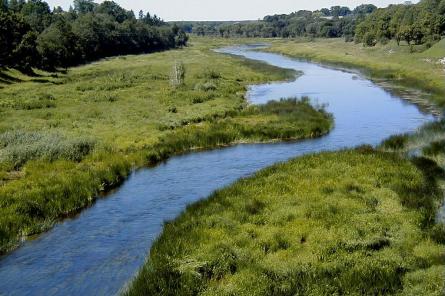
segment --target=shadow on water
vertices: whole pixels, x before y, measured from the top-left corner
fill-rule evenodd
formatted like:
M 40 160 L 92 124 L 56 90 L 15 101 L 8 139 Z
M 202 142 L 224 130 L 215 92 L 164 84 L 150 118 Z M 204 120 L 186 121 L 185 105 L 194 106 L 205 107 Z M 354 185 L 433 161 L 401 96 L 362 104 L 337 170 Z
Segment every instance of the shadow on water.
M 222 49 L 220 52 L 237 55 L 271 64 L 283 68 L 292 69 L 305 73 L 294 81 L 251 86 L 247 97 L 252 103 L 261 104 L 270 100 L 309 94 L 314 102 L 328 105 L 327 110 L 335 115 L 335 127 L 330 134 L 322 138 L 289 143 L 259 144 L 247 144 L 209 151 L 202 151 L 176 156 L 155 167 L 136 171 L 119 188 L 72 219 L 66 220 L 32 241 L 26 242 L 22 247 L 0 260 L 0 294 L 13 295 L 114 295 L 132 278 L 143 263 L 151 244 L 161 231 L 163 222 L 175 218 L 189 204 L 206 197 L 215 190 L 228 185 L 240 178 L 248 176 L 265 167 L 304 154 L 356 146 L 364 143 L 376 145 L 383 139 L 393 134 L 411 132 L 424 123 L 434 119 L 431 115 L 420 112 L 418 108 L 397 98 L 370 81 L 362 78 L 357 79 L 358 74 L 325 67 L 316 64 L 294 60 L 275 54 L 253 51 L 241 46 Z

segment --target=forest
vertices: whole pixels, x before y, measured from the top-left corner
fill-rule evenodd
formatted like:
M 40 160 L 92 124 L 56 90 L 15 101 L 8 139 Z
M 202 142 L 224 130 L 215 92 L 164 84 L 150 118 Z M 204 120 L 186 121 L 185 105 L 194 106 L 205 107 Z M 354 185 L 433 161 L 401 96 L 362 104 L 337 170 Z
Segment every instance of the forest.
M 346 41 L 353 41 L 369 46 L 373 46 L 379 43 L 385 43 L 392 39 L 415 44 L 432 43 L 439 40 L 445 31 L 445 0 L 424 0 L 416 4 L 407 3 L 398 5 L 391 5 L 386 8 L 379 8 L 371 4 L 363 4 L 352 10 L 347 7 L 335 6 L 314 11 L 302 10 L 288 14 L 266 16 L 261 21 L 239 22 L 208 22 L 182 23 L 178 24 L 187 32 L 202 36 L 239 37 L 260 37 L 271 38 L 275 37 L 286 38 L 304 37 L 315 38 L 333 38 L 344 37 Z
M 152 52 L 186 45 L 188 37 L 181 29 L 174 25 L 169 25 L 157 16 L 140 11 L 137 19 L 134 12 L 126 10 L 113 1 L 104 1 L 100 5 L 90 0 L 75 0 L 69 11 L 65 11 L 60 7 L 50 8 L 48 4 L 41 0 L 3 0 L 0 7 L 0 67 L 7 67 L 16 68 L 28 73 L 34 68 L 50 70 L 72 66 L 110 56 Z

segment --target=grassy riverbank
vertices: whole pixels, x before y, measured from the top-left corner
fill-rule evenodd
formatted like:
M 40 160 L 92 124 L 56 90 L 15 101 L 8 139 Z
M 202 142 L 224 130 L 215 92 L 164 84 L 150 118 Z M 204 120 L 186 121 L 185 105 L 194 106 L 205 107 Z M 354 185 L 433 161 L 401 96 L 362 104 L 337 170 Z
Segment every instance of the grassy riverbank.
M 419 159 L 412 163 L 395 154 L 364 147 L 356 150 L 310 155 L 271 167 L 214 194 L 208 199 L 192 205 L 177 219 L 166 224 L 162 234 L 153 245 L 149 259 L 125 295 L 342 295 L 346 294 L 369 295 L 443 295 L 445 268 L 444 263 L 445 243 L 443 231 L 434 224 L 435 213 L 442 196 L 434 178 L 438 170 Z
M 290 100 L 270 104 L 264 107 L 249 107 L 244 98 L 247 84 L 284 80 L 294 77 L 297 73 L 258 63 L 213 53 L 206 44 L 193 44 L 189 48 L 147 55 L 118 57 L 71 69 L 66 73 L 55 74 L 40 72 L 34 78 L 9 70 L 3 72 L 0 87 L 0 254 L 15 247 L 22 238 L 47 230 L 61 217 L 67 216 L 91 204 L 99 193 L 119 184 L 133 168 L 155 163 L 176 153 L 242 142 L 315 137 L 327 133 L 332 125 L 332 118 L 322 110 L 313 109 L 306 101 Z M 171 87 L 170 74 L 175 61 L 183 63 L 185 70 L 184 85 Z
M 394 41 L 384 45 L 379 44 L 374 47 L 363 47 L 363 45 L 350 42 L 346 43 L 343 39 L 316 39 L 312 41 L 305 39 L 273 39 L 268 41 L 272 46 L 269 51 L 280 53 L 294 57 L 346 67 L 362 69 L 367 75 L 376 80 L 388 80 L 409 88 L 416 87 L 431 93 L 431 97 L 423 95 L 423 99 L 434 103 L 442 107 L 445 107 L 445 65 L 438 61 L 445 57 L 445 39 L 427 49 L 423 46 L 414 47 L 415 52 L 410 53 L 410 47 L 403 44 L 399 47 Z
M 395 135 L 382 142 L 381 149 L 387 151 L 395 152 L 403 155 L 416 154 L 428 158 L 437 163 L 441 167 L 445 168 L 445 119 L 443 119 L 424 125 L 414 133 L 409 134 Z

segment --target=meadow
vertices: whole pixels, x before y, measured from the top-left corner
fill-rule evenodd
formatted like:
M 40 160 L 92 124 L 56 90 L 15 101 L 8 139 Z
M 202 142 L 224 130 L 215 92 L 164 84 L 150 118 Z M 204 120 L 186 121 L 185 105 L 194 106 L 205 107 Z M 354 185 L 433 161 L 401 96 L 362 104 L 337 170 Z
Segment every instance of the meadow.
M 99 194 L 119 185 L 132 169 L 154 164 L 174 154 L 196 149 L 203 149 L 237 143 L 296 139 L 321 136 L 329 131 L 334 119 L 321 108 L 310 106 L 306 99 L 289 99 L 259 107 L 251 106 L 244 99 L 248 84 L 293 79 L 298 73 L 211 52 L 211 46 L 199 43 L 183 49 L 145 55 L 115 57 L 56 73 L 37 71 L 34 76 L 26 76 L 14 70 L 3 69 L 0 86 L 0 254 L 18 246 L 21 240 L 46 230 L 61 218 L 69 216 L 92 204 Z M 180 83 L 172 84 L 172 73 L 175 64 L 181 64 L 184 71 Z
M 209 198 L 188 207 L 180 217 L 165 224 L 163 233 L 155 242 L 145 265 L 124 295 L 438 295 L 443 295 L 445 268 L 445 238 L 442 226 L 435 224 L 436 209 L 443 196 L 435 178 L 443 176 L 444 171 L 425 159 L 419 157 L 410 162 L 395 153 L 378 151 L 366 146 L 355 149 L 306 156 L 270 167 L 215 193 Z
M 427 94 L 420 95 L 424 102 L 432 102 L 441 108 L 445 107 L 445 65 L 443 60 L 445 56 L 445 38 L 428 49 L 425 45 L 408 46 L 402 43 L 398 47 L 395 41 L 391 41 L 386 44 L 378 44 L 374 47 L 368 47 L 352 42 L 345 42 L 343 38 L 319 39 L 297 38 L 299 39 L 272 39 L 268 42 L 273 45 L 267 50 L 293 57 L 305 59 L 316 62 L 361 70 L 365 75 L 378 82 L 389 82 L 393 85 L 398 84 L 403 87 L 422 89 Z

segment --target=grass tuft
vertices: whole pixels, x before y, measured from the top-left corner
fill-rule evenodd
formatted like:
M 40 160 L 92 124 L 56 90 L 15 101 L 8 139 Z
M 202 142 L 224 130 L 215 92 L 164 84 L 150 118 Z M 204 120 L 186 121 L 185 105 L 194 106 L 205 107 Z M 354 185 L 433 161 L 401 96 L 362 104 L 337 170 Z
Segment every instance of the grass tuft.
M 420 223 L 437 211 L 430 206 L 442 198 L 437 186 L 426 172 L 394 154 L 367 149 L 365 154 L 361 149 L 309 155 L 260 171 L 256 175 L 240 181 L 191 206 L 175 220 L 166 224 L 161 235 L 154 243 L 148 260 L 124 295 L 373 295 L 411 295 L 423 289 L 431 295 L 441 295 L 444 288 L 443 276 L 432 276 L 433 271 L 443 275 L 445 268 L 443 264 L 445 247 L 441 242 L 443 231 L 435 224 Z

